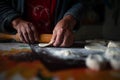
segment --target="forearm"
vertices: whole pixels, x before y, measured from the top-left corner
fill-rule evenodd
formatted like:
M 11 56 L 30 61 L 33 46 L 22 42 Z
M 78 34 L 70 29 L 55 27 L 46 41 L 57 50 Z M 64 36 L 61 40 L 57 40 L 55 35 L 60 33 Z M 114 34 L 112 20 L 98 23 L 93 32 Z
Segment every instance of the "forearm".
M 9 32 L 9 30 L 10 30 L 14 31 L 13 30 L 11 26 L 11 21 L 17 17 L 20 16 L 15 10 L 10 7 L 12 6 L 9 6 L 5 0 L 0 0 L 0 20 L 1 32 Z
M 64 16 L 69 15 L 70 15 L 76 20 L 76 24 L 79 24 L 80 22 L 81 17 L 83 12 L 83 5 L 79 3 L 78 3 L 74 5 L 73 6 L 73 7 L 66 12 Z

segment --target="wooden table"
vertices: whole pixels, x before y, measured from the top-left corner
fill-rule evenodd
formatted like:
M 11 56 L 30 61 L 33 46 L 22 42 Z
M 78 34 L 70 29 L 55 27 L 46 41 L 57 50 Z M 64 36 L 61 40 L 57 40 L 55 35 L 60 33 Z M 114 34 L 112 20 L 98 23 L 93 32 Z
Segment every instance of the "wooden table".
M 33 54 L 30 48 L 27 48 L 23 46 L 23 48 L 13 48 L 8 50 L 4 49 L 3 50 L 1 45 L 0 47 L 0 80 L 120 80 L 120 71 L 107 70 L 99 71 L 93 71 L 83 67 L 72 68 L 66 69 L 68 68 L 61 70 L 63 69 L 59 70 L 51 71 L 38 59 L 37 59 L 33 56 L 32 56 L 28 54 Z M 28 56 L 25 55 L 27 54 Z M 55 67 L 54 65 L 53 67 Z

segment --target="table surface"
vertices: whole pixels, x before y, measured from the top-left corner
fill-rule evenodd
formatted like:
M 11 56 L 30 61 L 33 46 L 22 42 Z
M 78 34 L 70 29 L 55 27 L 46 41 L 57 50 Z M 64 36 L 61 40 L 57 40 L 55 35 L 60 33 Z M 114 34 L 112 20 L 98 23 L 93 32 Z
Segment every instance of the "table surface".
M 0 43 L 1 44 L 0 47 L 0 80 L 120 80 L 120 71 L 116 71 L 109 69 L 108 70 L 96 71 L 90 70 L 84 67 L 72 67 L 56 70 L 50 70 L 49 71 L 48 66 L 44 65 L 44 64 L 40 59 L 36 59 L 33 55 L 30 55 L 33 54 L 33 53 L 29 47 L 22 44 L 23 45 L 19 45 L 20 48 L 19 48 L 16 46 L 15 45 L 9 49 L 8 47 L 11 46 L 11 43 L 9 46 L 4 43 Z M 52 66 L 52 65 L 48 64 L 53 67 L 53 68 L 57 66 L 57 65 Z M 5 47 L 6 45 L 7 47 Z

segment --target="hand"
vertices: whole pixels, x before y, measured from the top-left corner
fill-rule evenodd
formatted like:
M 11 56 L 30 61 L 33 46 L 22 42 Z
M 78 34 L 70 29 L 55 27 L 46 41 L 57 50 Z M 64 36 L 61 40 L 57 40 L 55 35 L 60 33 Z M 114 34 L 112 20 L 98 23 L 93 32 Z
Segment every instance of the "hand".
M 72 45 L 74 40 L 74 36 L 72 31 L 74 27 L 76 24 L 76 22 L 74 18 L 70 15 L 69 15 L 67 16 L 66 16 L 58 22 L 53 31 L 53 35 L 51 41 L 49 42 L 51 42 L 53 46 L 67 47 L 68 47 Z
M 19 18 L 16 19 L 12 21 L 13 29 L 14 27 L 17 31 L 21 41 L 25 43 L 35 43 L 33 42 L 38 41 L 38 34 L 36 30 L 34 25 L 31 23 L 23 20 Z

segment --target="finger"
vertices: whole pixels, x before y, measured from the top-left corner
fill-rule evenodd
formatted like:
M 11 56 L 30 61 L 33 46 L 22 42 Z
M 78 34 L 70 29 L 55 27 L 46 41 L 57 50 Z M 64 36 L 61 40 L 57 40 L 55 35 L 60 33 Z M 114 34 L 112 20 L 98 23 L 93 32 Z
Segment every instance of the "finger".
M 18 29 L 18 33 L 20 40 L 21 41 L 25 43 L 26 43 L 26 42 L 22 34 L 21 29 Z
M 65 37 L 62 44 L 59 46 L 64 47 L 70 47 L 72 45 L 73 41 L 73 39 L 69 39 L 66 37 Z
M 59 46 L 64 47 L 69 47 L 73 44 L 74 38 L 72 35 L 73 34 L 64 36 L 64 38 L 62 44 Z
M 52 45 L 55 41 L 57 34 L 54 32 L 51 39 L 49 43 L 50 44 Z
M 53 45 L 56 46 L 60 46 L 63 41 L 64 36 L 62 32 L 58 32 L 56 36 L 56 37 L 55 41 Z
M 32 26 L 29 26 L 28 24 L 28 28 L 26 30 L 28 34 L 28 38 L 31 43 L 33 43 L 35 41 L 34 38 L 34 34 L 32 33 L 34 33 L 31 29 Z
M 34 35 L 35 41 L 39 41 L 39 35 L 37 31 L 35 31 Z
M 26 43 L 30 43 L 29 37 L 27 32 L 26 27 L 26 25 L 24 25 L 25 27 L 21 27 L 22 34 Z
M 35 27 L 32 23 L 30 24 L 29 25 L 32 32 L 32 37 L 34 40 L 35 41 L 39 41 L 39 37 L 37 36 L 39 36 L 36 29 L 35 28 Z

